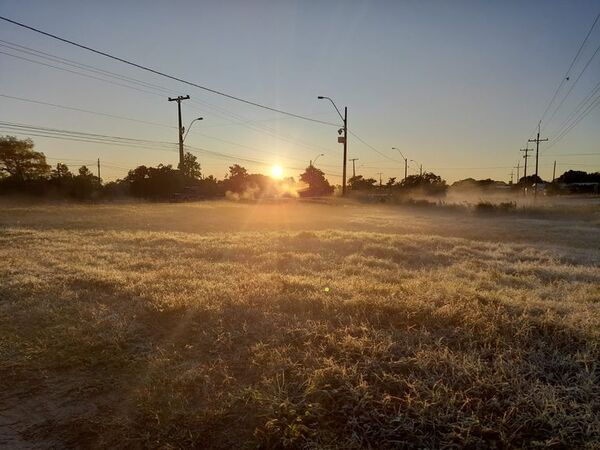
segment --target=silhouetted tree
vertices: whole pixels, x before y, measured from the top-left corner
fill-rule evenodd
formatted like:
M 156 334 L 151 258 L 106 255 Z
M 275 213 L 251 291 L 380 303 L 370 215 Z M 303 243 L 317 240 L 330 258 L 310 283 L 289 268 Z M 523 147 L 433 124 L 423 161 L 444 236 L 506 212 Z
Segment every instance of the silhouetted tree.
M 48 165 L 44 154 L 33 150 L 34 144 L 31 139 L 20 140 L 12 136 L 0 137 L 0 171 L 4 172 L 15 179 L 18 182 L 48 176 L 51 167 Z
M 70 195 L 79 200 L 83 200 L 99 196 L 99 192 L 101 187 L 101 181 L 92 173 L 88 167 L 84 165 L 78 169 L 78 175 L 71 180 L 70 187 Z
M 348 183 L 350 190 L 356 191 L 361 190 L 366 190 L 375 189 L 377 181 L 372 178 L 365 179 L 362 175 L 357 175 L 348 179 Z
M 229 173 L 223 182 L 225 190 L 236 193 L 242 193 L 247 189 L 248 173 L 246 169 L 238 164 L 235 164 L 229 167 Z
M 587 183 L 600 182 L 600 172 L 590 173 L 583 171 L 568 170 L 556 179 L 556 182 L 561 183 L 568 183 L 566 184 L 575 183 Z
M 188 177 L 194 179 L 201 179 L 201 167 L 197 160 L 196 156 L 188 152 L 186 152 L 183 159 L 183 163 L 180 168 L 183 174 Z
M 56 164 L 56 168 L 51 171 L 51 178 L 54 179 L 64 180 L 65 179 L 69 179 L 73 177 L 73 175 L 66 164 L 60 162 Z
M 545 183 L 544 181 L 541 177 L 534 175 L 528 175 L 527 177 L 523 177 L 519 179 L 518 186 L 521 187 L 531 187 L 536 184 L 540 184 Z
M 300 191 L 300 195 L 305 197 L 316 196 L 325 196 L 333 194 L 334 188 L 329 183 L 325 177 L 324 172 L 312 165 L 309 165 L 301 175 L 300 173 L 300 181 L 308 185 L 308 187 Z
M 129 184 L 131 194 L 140 197 L 157 199 L 160 198 L 167 198 L 174 194 L 182 191 L 186 184 L 185 177 L 177 170 L 173 169 L 171 165 L 164 165 L 160 164 L 155 168 L 151 167 L 141 166 L 129 171 L 128 175 L 125 177 L 124 182 Z
M 427 195 L 442 195 L 447 191 L 448 187 L 445 181 L 440 176 L 430 172 L 426 172 L 421 175 L 411 175 L 407 177 L 400 183 L 400 187 L 404 190 L 411 191 L 420 191 Z

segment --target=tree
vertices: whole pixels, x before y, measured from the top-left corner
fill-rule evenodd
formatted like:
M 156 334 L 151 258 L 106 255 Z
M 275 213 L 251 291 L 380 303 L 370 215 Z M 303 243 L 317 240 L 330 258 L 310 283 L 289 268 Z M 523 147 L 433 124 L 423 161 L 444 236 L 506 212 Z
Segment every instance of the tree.
M 325 178 L 324 172 L 310 164 L 301 175 L 300 173 L 300 181 L 308 185 L 308 187 L 300 191 L 300 195 L 305 197 L 316 196 L 324 196 L 333 194 L 334 189 Z
M 51 174 L 51 178 L 54 179 L 64 180 L 65 179 L 69 179 L 73 177 L 73 175 L 66 164 L 60 162 L 56 164 L 56 168 L 52 170 Z
M 129 184 L 131 194 L 135 196 L 149 198 L 166 198 L 178 192 L 182 192 L 186 184 L 185 178 L 182 175 L 179 170 L 173 169 L 171 165 L 166 165 L 159 164 L 156 168 L 152 167 L 140 166 L 135 169 L 129 171 L 128 174 L 123 181 Z
M 445 180 L 431 172 L 426 172 L 420 175 L 411 175 L 405 178 L 400 184 L 402 189 L 411 191 L 420 191 L 425 194 L 430 195 L 444 195 L 448 188 Z
M 521 177 L 518 183 L 519 187 L 531 187 L 535 185 L 536 184 L 543 184 L 544 180 L 540 177 L 534 174 L 535 175 L 530 175 L 526 177 Z
M 90 178 L 94 177 L 93 173 L 90 170 L 87 166 L 83 165 L 78 170 L 79 177 Z
M 186 176 L 190 178 L 197 179 L 201 179 L 201 166 L 197 161 L 197 157 L 189 152 L 186 152 L 184 155 L 183 162 L 180 167 L 181 172 Z
M 357 175 L 348 179 L 348 184 L 351 190 L 355 191 L 358 190 L 367 190 L 374 189 L 377 182 L 375 179 L 371 178 L 366 179 L 361 175 Z
M 71 183 L 70 195 L 75 198 L 81 200 L 88 199 L 98 194 L 101 187 L 100 179 L 93 174 L 88 167 L 84 165 L 78 169 L 78 175 L 74 177 Z
M 560 176 L 556 180 L 556 182 L 569 184 L 574 183 L 589 183 L 600 182 L 600 173 L 588 173 L 584 171 L 578 171 L 570 170 L 565 172 Z
M 249 177 L 247 170 L 243 167 L 237 164 L 235 164 L 229 167 L 229 175 L 225 179 L 223 183 L 226 191 L 228 191 L 239 194 L 245 191 L 247 187 L 248 175 Z
M 49 173 L 51 167 L 47 164 L 45 154 L 33 150 L 34 144 L 31 139 L 20 140 L 12 136 L 0 137 L 0 171 L 4 172 L 18 181 L 33 179 L 44 177 Z

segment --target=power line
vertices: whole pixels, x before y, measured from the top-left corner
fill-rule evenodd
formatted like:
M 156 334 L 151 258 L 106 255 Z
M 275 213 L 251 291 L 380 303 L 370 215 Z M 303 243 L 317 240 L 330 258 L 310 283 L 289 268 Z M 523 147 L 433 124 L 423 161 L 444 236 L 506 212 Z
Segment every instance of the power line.
M 558 128 L 559 131 L 554 135 L 559 135 L 561 131 L 568 126 L 570 121 L 585 107 L 587 106 L 590 101 L 594 102 L 593 98 L 598 91 L 600 91 L 600 80 L 590 91 L 579 103 L 575 108 L 565 119 Z
M 556 98 L 560 90 L 569 77 L 569 74 L 579 57 L 587 41 L 600 17 L 600 12 L 596 17 L 592 25 L 574 57 L 570 65 L 554 93 L 551 99 L 543 113 L 541 118 L 540 118 L 539 122 L 543 121 L 552 104 Z
M 63 105 L 47 102 L 20 97 L 13 96 L 4 94 L 0 94 L 0 97 L 2 97 L 14 100 L 53 107 L 57 108 L 101 116 L 140 123 L 173 129 L 175 129 L 175 126 L 133 118 L 94 111 L 81 108 Z
M 14 58 L 36 64 L 103 82 L 145 93 L 151 94 L 163 98 L 165 93 L 171 93 L 172 91 L 160 86 L 148 83 L 129 77 L 117 74 L 87 65 L 78 63 L 72 64 L 66 63 L 60 60 L 71 61 L 60 57 L 36 50 L 31 51 L 52 56 L 55 59 L 44 58 L 48 60 L 54 61 L 84 70 L 90 71 L 94 73 L 98 73 L 103 76 L 109 77 L 157 90 L 162 93 L 153 92 L 147 89 L 140 88 L 102 78 L 96 76 L 38 61 L 28 58 L 0 51 L 0 53 Z M 331 151 L 331 149 L 314 144 L 310 144 L 302 141 L 296 138 L 289 138 L 282 135 L 263 125 L 259 126 L 246 119 L 241 116 L 221 107 L 206 102 L 202 102 L 191 100 L 192 103 L 212 109 L 214 113 L 228 120 L 232 123 L 243 126 L 254 132 L 266 134 L 277 139 L 281 140 L 310 149 L 319 149 L 327 151 Z
M 0 129 L 7 130 L 28 136 L 37 136 L 72 141 L 122 146 L 145 149 L 153 149 L 172 152 L 177 152 L 176 143 L 153 141 L 117 136 L 105 135 L 68 130 L 64 130 L 45 127 L 39 127 L 31 125 L 6 122 L 0 121 Z M 215 157 L 238 162 L 240 161 L 269 166 L 273 164 L 266 161 L 243 157 L 210 150 L 204 148 L 185 145 L 184 148 L 193 153 L 200 153 L 209 154 Z M 284 168 L 292 170 L 304 170 L 303 168 L 290 166 L 284 166 Z M 336 173 L 330 173 L 324 172 L 326 175 L 339 177 L 340 175 Z
M 404 163 L 400 161 L 390 157 L 377 149 L 373 146 L 369 144 L 361 138 L 355 133 L 349 130 L 348 129 L 349 134 L 350 134 L 356 138 L 356 139 L 369 148 L 382 156 L 392 161 L 400 163 Z
M 600 105 L 600 95 L 596 100 L 585 109 L 577 118 L 574 122 L 559 135 L 555 139 L 552 145 L 547 148 L 550 148 L 555 145 L 567 135 L 574 127 L 597 107 Z
M 548 122 L 551 121 L 570 94 L 578 82 L 593 60 L 600 50 L 600 44 L 594 52 L 580 73 L 575 81 L 565 95 L 551 116 Z
M 160 123 L 136 119 L 128 117 L 122 116 L 99 112 L 82 108 L 63 105 L 31 99 L 7 95 L 5 94 L 0 94 L 0 97 L 36 104 L 68 110 L 112 118 L 116 119 L 136 122 L 150 125 L 163 127 L 171 129 L 175 129 L 177 127 Z M 228 140 L 223 139 L 203 133 L 196 130 L 193 133 L 204 137 L 231 145 L 252 150 L 260 153 L 260 152 L 293 161 L 305 161 L 304 159 L 282 156 L 277 153 L 270 152 L 254 147 Z M 330 165 L 321 165 L 325 167 L 334 167 Z
M 317 123 L 328 125 L 338 126 L 338 125 L 283 110 L 272 107 L 229 94 L 221 91 L 206 87 L 166 73 L 110 54 L 59 36 L 33 27 L 2 16 L 0 16 L 0 19 L 20 27 L 27 29 L 54 39 L 80 48 L 140 69 L 161 76 L 204 90 L 208 92 L 250 105 L 300 119 Z

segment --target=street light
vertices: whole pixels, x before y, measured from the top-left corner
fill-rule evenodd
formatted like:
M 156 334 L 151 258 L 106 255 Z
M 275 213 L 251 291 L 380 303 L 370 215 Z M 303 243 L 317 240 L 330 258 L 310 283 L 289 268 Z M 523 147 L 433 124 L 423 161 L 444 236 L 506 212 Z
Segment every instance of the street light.
M 186 132 L 182 140 L 184 142 L 194 122 L 203 120 L 203 117 L 200 117 L 193 120 L 192 121 L 188 127 Z
M 309 165 L 312 166 L 315 164 L 319 157 L 324 156 L 324 154 L 322 153 L 320 154 L 319 154 L 312 160 L 311 160 Z
M 338 136 L 338 143 L 343 143 L 344 147 L 343 154 L 343 170 L 342 191 L 342 195 L 345 196 L 346 192 L 346 177 L 347 155 L 347 107 L 344 108 L 344 114 L 343 116 L 331 98 L 326 96 L 318 96 L 317 99 L 325 99 L 329 100 L 334 107 L 343 122 L 343 128 L 339 132 L 341 135 L 343 131 L 343 136 Z
M 404 179 L 408 178 L 407 177 L 407 159 L 398 148 L 394 147 L 392 147 L 393 150 L 397 150 L 400 154 L 404 161 L 405 168 Z

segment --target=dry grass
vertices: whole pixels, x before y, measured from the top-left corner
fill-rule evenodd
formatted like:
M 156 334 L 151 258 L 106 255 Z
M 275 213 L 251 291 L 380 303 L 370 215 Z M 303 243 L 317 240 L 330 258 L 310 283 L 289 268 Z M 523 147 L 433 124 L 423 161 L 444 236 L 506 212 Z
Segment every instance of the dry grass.
M 595 222 L 485 217 L 347 204 L 335 206 L 294 203 L 247 205 L 224 203 L 161 205 L 5 205 L 0 214 L 0 447 L 223 448 L 523 448 L 600 448 L 600 257 L 599 225 Z

